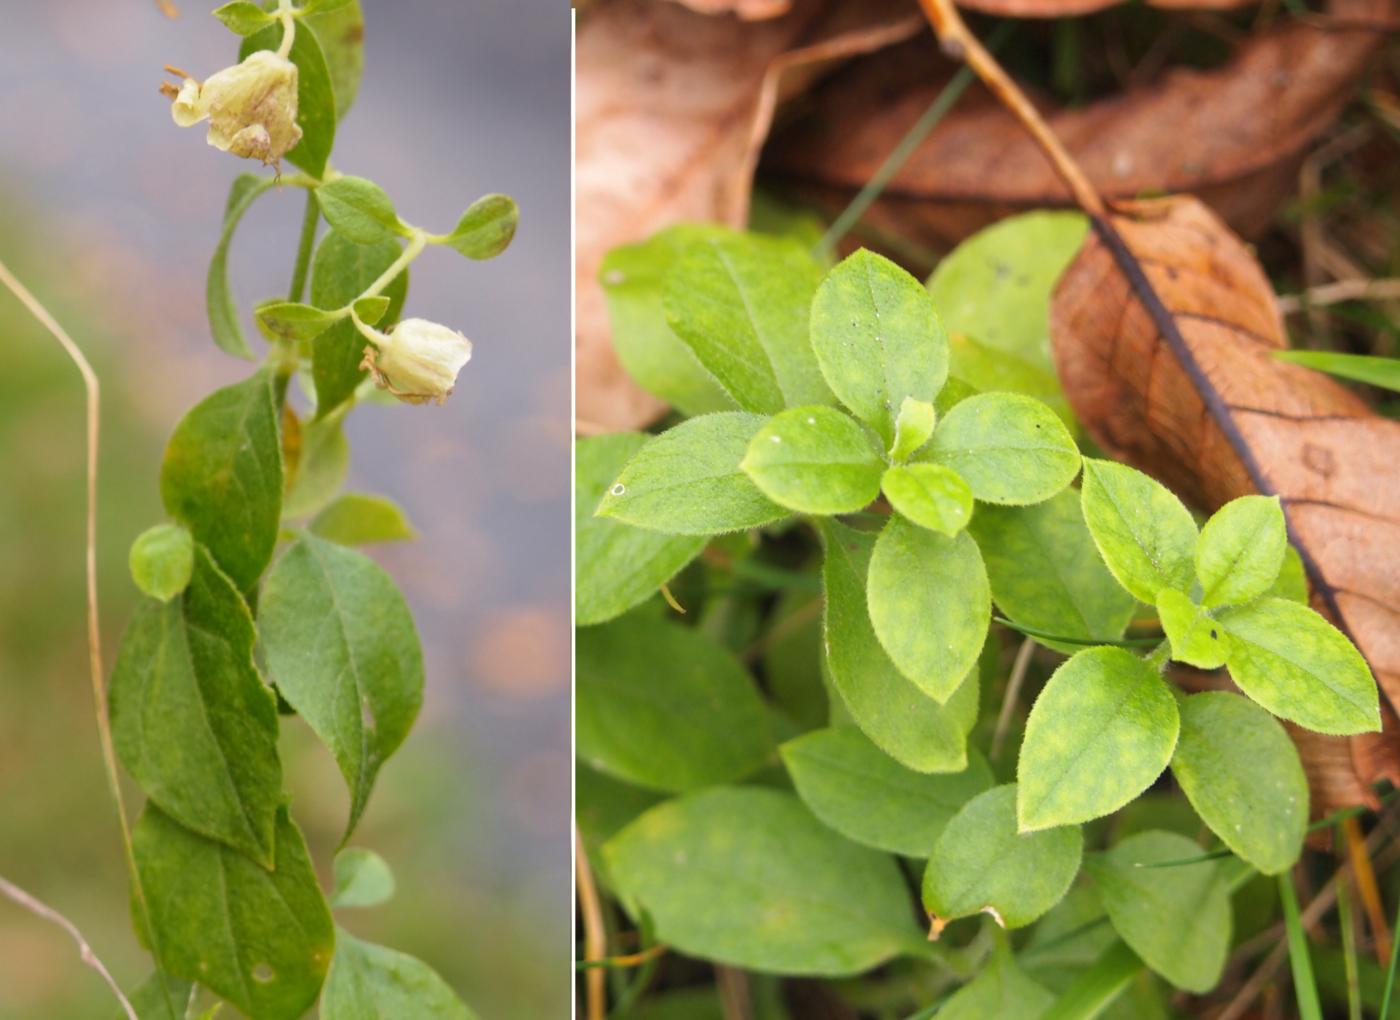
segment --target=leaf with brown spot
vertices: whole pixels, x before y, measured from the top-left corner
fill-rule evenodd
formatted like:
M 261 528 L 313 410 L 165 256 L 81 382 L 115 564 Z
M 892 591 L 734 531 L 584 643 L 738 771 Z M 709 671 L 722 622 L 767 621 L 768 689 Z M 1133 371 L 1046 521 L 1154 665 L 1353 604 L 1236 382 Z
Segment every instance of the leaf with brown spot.
M 628 380 L 612 352 L 605 303 L 597 275 L 603 255 L 613 247 L 645 238 L 662 227 L 685 220 L 710 221 L 737 226 L 744 224 L 758 150 L 766 137 L 776 108 L 850 55 L 877 50 L 924 30 L 919 14 L 904 0 L 868 0 L 859 4 L 794 0 L 787 15 L 747 24 L 732 17 L 707 17 L 674 3 L 612 0 L 591 6 L 579 27 L 576 67 L 576 295 L 577 413 L 583 429 L 626 429 L 655 419 L 664 406 Z
M 1203 204 L 1188 196 L 1119 205 L 1110 230 L 1098 224 L 1061 280 L 1052 304 L 1051 329 L 1056 362 L 1067 396 L 1084 426 L 1112 454 L 1152 474 L 1203 510 L 1212 511 L 1236 496 L 1257 492 L 1281 496 L 1293 541 L 1309 570 L 1313 605 L 1345 630 L 1367 658 L 1392 708 L 1400 701 L 1400 422 L 1376 416 L 1358 397 L 1325 375 L 1271 357 L 1286 344 L 1275 297 L 1260 267 L 1246 246 Z M 1314 812 L 1374 798 L 1367 788 L 1377 777 L 1400 779 L 1393 710 L 1384 733 L 1342 739 L 1305 734 L 1298 741 L 1314 785 Z
M 1308 145 L 1335 120 L 1385 36 L 1377 30 L 1290 19 L 1248 38 L 1226 65 L 1210 70 L 1177 67 L 1140 86 L 1072 110 L 1041 99 L 1037 104 L 1057 136 L 1104 197 L 1128 199 L 1150 192 L 1195 193 L 1247 237 L 1261 233 L 1294 190 L 1298 165 Z M 1071 204 L 1069 194 L 1031 138 L 988 91 L 975 86 L 912 155 L 868 216 L 871 224 L 942 247 L 1018 209 Z M 814 111 L 777 136 L 765 157 L 764 168 L 808 189 L 808 196 L 839 209 L 853 190 L 863 186 L 946 83 L 954 68 L 930 40 L 917 40 L 852 65 L 825 83 L 808 102 Z M 1397 0 L 1335 0 L 1330 9 L 1338 18 L 1378 20 L 1397 16 Z

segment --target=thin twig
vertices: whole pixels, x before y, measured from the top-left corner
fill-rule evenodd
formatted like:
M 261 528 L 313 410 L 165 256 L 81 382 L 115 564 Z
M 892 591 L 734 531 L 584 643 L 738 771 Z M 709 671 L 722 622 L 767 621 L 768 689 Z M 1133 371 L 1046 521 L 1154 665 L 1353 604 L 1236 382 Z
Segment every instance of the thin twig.
M 127 866 L 139 911 L 159 960 L 157 938 L 136 864 L 131 832 L 122 791 L 110 725 L 102 655 L 97 573 L 97 487 L 100 432 L 100 386 L 96 373 L 79 347 L 43 305 L 0 260 L 0 280 L 30 313 L 54 338 L 77 368 L 82 378 L 86 396 L 86 513 L 85 546 L 86 606 L 89 673 L 104 770 L 116 809 Z
M 1342 831 L 1346 844 L 1355 881 L 1354 885 L 1364 907 L 1373 939 L 1377 962 L 1383 967 L 1390 954 L 1391 936 L 1370 855 L 1366 850 L 1358 819 L 1353 816 L 1342 820 Z
M 715 965 L 715 971 L 724 1020 L 754 1020 L 754 1016 L 747 974 L 740 969 L 723 965 Z
M 574 839 L 577 880 L 577 893 L 584 929 L 584 959 L 591 963 L 602 960 L 606 954 L 606 936 L 599 896 L 581 837 L 575 827 Z M 606 970 L 596 966 L 585 973 L 587 1020 L 605 1020 L 606 1011 L 605 988 Z
M 1304 310 L 1357 300 L 1377 301 L 1400 300 L 1400 278 L 1385 278 L 1381 279 L 1347 279 L 1311 288 L 1299 294 L 1285 295 L 1278 298 L 1279 309 L 1284 315 L 1296 314 Z
M 130 1020 L 139 1020 L 138 1014 L 117 983 L 76 926 L 62 914 L 0 876 L 0 892 L 16 904 L 44 920 L 52 922 L 65 930 L 77 944 L 82 962 L 97 972 L 113 993 Z
M 1017 652 L 996 723 L 989 751 L 993 760 L 999 760 L 1001 747 L 1009 727 L 1011 717 L 1015 707 L 1031 661 L 1036 643 L 1032 637 L 1026 637 Z
M 1033 136 L 1082 209 L 1090 215 L 1103 218 L 1107 211 L 1103 199 L 1020 88 L 966 26 L 951 0 L 920 0 L 920 4 L 946 52 L 955 59 L 964 59 L 987 86 Z

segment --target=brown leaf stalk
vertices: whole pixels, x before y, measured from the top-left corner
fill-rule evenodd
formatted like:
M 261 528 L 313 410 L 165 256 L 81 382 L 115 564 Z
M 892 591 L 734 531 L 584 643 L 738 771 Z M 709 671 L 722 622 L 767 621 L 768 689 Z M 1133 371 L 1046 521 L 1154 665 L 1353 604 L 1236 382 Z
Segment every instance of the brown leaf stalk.
M 598 892 L 581 838 L 576 828 L 574 841 L 577 882 L 577 896 L 584 929 L 584 961 L 591 963 L 603 960 L 606 955 L 606 934 Z M 605 974 L 603 968 L 593 967 L 585 971 L 587 1020 L 605 1020 L 606 1013 Z

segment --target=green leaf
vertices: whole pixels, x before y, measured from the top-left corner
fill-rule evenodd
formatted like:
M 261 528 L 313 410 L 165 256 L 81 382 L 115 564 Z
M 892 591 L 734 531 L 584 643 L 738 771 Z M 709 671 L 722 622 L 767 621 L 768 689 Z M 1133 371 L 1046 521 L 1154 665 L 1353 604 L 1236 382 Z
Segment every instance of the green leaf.
M 1202 605 L 1207 608 L 1245 603 L 1268 591 L 1279 576 L 1287 543 L 1285 520 L 1279 498 L 1249 495 L 1230 501 L 1213 514 L 1201 530 L 1195 553 L 1195 571 L 1203 592 Z
M 190 582 L 194 564 L 194 541 L 188 530 L 181 525 L 164 523 L 146 530 L 133 542 L 129 554 L 129 569 L 136 586 L 145 594 L 166 603 L 184 590 Z
M 283 698 L 294 707 L 333 754 L 350 788 L 351 807 L 346 836 L 353 830 L 365 806 L 379 767 L 402 742 L 422 705 L 423 656 L 410 610 L 392 579 L 377 563 L 358 552 L 307 534 L 287 549 L 271 570 L 263 588 L 258 623 L 269 672 Z
M 1272 354 L 1275 358 L 1321 371 L 1346 379 L 1394 391 L 1400 392 L 1400 359 L 1365 355 L 1348 354 L 1325 351 L 1295 350 L 1273 350 Z
M 767 421 L 762 416 L 728 411 L 692 418 L 656 437 L 639 450 L 616 477 L 597 508 L 598 515 L 639 527 L 671 534 L 705 535 L 750 529 L 781 519 L 789 512 L 764 496 L 740 467 L 752 438 Z
M 423 962 L 409 955 L 356 939 L 343 929 L 337 929 L 335 953 L 320 1004 L 320 1020 L 389 1020 L 393 1018 L 423 1017 L 433 1020 L 474 1020 L 475 1016 L 436 972 Z
M 342 317 L 336 314 L 306 304 L 284 301 L 272 301 L 258 306 L 255 310 L 255 318 L 260 328 L 269 339 L 298 342 L 314 340 Z
M 140 1020 L 185 1020 L 188 1006 L 195 986 L 190 981 L 157 972 L 152 974 L 128 995 L 128 1000 Z M 128 1014 L 120 1007 L 113 1015 L 113 1020 L 129 1020 Z
M 631 526 L 616 520 L 595 516 L 595 510 L 624 466 L 646 444 L 648 437 L 639 433 L 618 433 L 577 440 L 575 447 L 575 583 L 574 590 L 576 625 L 585 626 L 608 621 L 650 597 L 703 549 L 706 539 L 698 536 L 672 536 Z
M 386 239 L 391 240 L 405 232 L 389 195 L 373 181 L 357 176 L 339 176 L 316 188 L 314 192 L 322 213 L 331 227 L 352 241 L 361 244 L 370 244 Z
M 363 68 L 364 20 L 359 0 L 312 0 L 304 6 L 299 30 L 309 28 L 315 33 L 323 51 L 332 87 L 337 120 L 343 119 L 356 97 Z
M 417 535 L 401 507 L 386 497 L 359 493 L 347 493 L 338 497 L 318 513 L 309 524 L 309 530 L 314 534 L 331 541 L 350 546 L 412 540 Z
M 324 13 L 339 10 L 356 0 L 308 0 L 299 8 L 301 16 Z
M 278 533 L 283 483 L 280 442 L 270 374 L 265 369 L 236 384 L 215 391 L 190 410 L 176 426 L 165 451 L 161 474 L 161 495 L 167 513 L 188 527 L 196 541 L 208 548 L 220 566 L 243 592 L 252 589 L 272 556 Z
M 1004 928 L 1020 928 L 1033 922 L 1063 898 L 1078 871 L 1082 853 L 1082 836 L 1077 826 L 1064 826 L 1031 833 L 1018 833 L 1016 820 L 1017 788 L 1013 783 L 983 792 L 966 804 L 945 826 L 929 861 L 922 887 L 924 905 L 933 919 L 935 936 L 950 921 L 987 912 Z
M 1377 685 L 1362 655 L 1342 633 L 1306 606 L 1267 596 L 1247 605 L 1220 613 L 1217 619 L 1229 637 L 1226 664 L 1232 678 L 1244 693 L 1274 714 L 1316 732 L 1343 735 L 1380 730 Z
M 825 550 L 823 573 L 825 607 L 823 623 L 827 666 L 833 684 L 856 725 L 882 750 L 904 766 L 919 772 L 960 772 L 968 766 L 967 735 L 977 718 L 979 683 L 975 666 L 944 705 L 934 700 L 899 672 L 876 638 L 867 608 L 866 581 L 875 538 L 826 519 L 817 522 Z
M 905 396 L 895 422 L 895 435 L 889 450 L 890 460 L 896 464 L 902 464 L 929 440 L 937 424 L 937 411 L 932 403 Z
M 498 256 L 508 247 L 516 232 L 519 216 L 518 207 L 512 198 L 503 194 L 489 194 L 473 202 L 443 242 L 469 258 L 483 260 Z
M 379 323 L 388 312 L 393 302 L 390 298 L 381 295 L 357 299 L 352 306 L 354 315 L 367 325 L 373 326 Z
M 1120 638 L 1133 614 L 1135 602 L 1115 581 L 1098 554 L 1084 521 L 1079 492 L 1067 488 L 1043 503 L 1024 507 L 980 506 L 969 527 L 984 556 L 994 602 L 1012 622 L 1048 633 L 1090 641 L 1111 641 Z M 1050 641 L 1044 643 L 1070 655 L 1079 648 Z
M 1042 502 L 1068 486 L 1080 469 L 1080 454 L 1066 426 L 1045 403 L 1018 394 L 989 393 L 972 396 L 958 403 L 938 424 L 925 457 L 953 469 L 967 481 L 977 499 L 988 503 L 1020 505 Z
M 1173 589 L 1164 589 L 1158 596 L 1156 605 L 1162 627 L 1170 643 L 1172 659 L 1189 664 L 1201 669 L 1214 670 L 1225 664 L 1228 645 L 1224 629 L 1206 610 L 1195 603 L 1186 595 Z
M 268 871 L 241 855 L 184 828 L 150 804 L 133 829 L 133 852 L 151 922 L 142 938 L 165 971 L 208 988 L 257 1020 L 295 1020 L 314 1004 L 331 961 L 335 939 L 329 910 L 321 893 L 301 834 L 282 807 L 277 816 L 275 869 Z
M 239 310 L 228 281 L 227 262 L 229 247 L 236 228 L 244 214 L 257 198 L 274 187 L 277 179 L 244 172 L 235 178 L 227 201 L 220 239 L 210 263 L 206 280 L 206 307 L 213 340 L 226 353 L 249 360 L 254 358 L 239 324 Z
M 1146 965 L 1179 989 L 1199 993 L 1211 990 L 1220 978 L 1230 943 L 1231 917 L 1228 890 L 1215 861 L 1160 868 L 1142 866 L 1200 856 L 1201 848 L 1186 837 L 1173 833 L 1153 830 L 1132 835 L 1105 853 L 1090 856 L 1085 864 L 1115 929 Z
M 302 139 L 285 155 L 289 162 L 317 178 L 324 176 L 328 159 L 334 144 L 337 116 L 335 96 L 327 62 L 315 32 L 296 31 L 289 57 L 298 69 L 297 114 L 296 121 L 302 130 Z M 273 24 L 245 38 L 240 46 L 239 61 L 260 50 L 278 50 L 282 39 L 281 24 Z
M 234 0 L 215 9 L 212 14 L 234 33 L 243 37 L 263 29 L 277 20 L 275 16 L 265 11 L 250 0 Z
M 999 948 L 976 976 L 949 998 L 936 1015 L 937 1020 L 994 1020 L 998 1018 L 1028 1020 L 1039 1017 L 1055 999 L 1052 993 L 1021 970 L 1008 948 Z
M 682 251 L 701 235 L 720 234 L 720 228 L 693 224 L 680 224 L 667 228 L 643 242 L 611 249 L 604 257 L 598 277 L 608 302 L 608 317 L 612 326 L 612 342 L 619 361 L 638 385 L 688 416 L 735 409 L 734 401 L 696 359 L 693 352 L 671 331 L 662 302 L 662 282 Z
M 396 241 L 384 241 L 371 245 L 358 245 L 335 231 L 329 231 L 318 246 L 312 263 L 310 291 L 312 303 L 323 309 L 337 309 L 353 301 L 395 262 L 402 250 Z M 312 345 L 312 372 L 316 393 L 318 416 L 324 417 L 352 396 L 366 374 L 360 367 L 366 342 L 350 319 L 346 318 L 333 326 Z M 383 294 L 391 299 L 391 307 L 380 321 L 381 328 L 386 328 L 397 320 L 407 292 L 408 274 L 406 269 L 385 288 Z
M 1142 962 L 1127 945 L 1115 938 L 1092 964 L 1073 979 L 1048 1010 L 1038 1020 L 1090 1020 L 1102 1016 L 1135 1018 L 1133 1014 L 1122 1012 L 1107 1013 L 1110 1008 L 1144 970 Z
M 1264 874 L 1280 874 L 1299 859 L 1308 823 L 1309 787 L 1296 748 L 1280 724 L 1266 712 L 1234 693 L 1215 691 L 1192 695 L 1181 702 L 1181 734 L 1172 761 L 1172 772 L 1200 816 L 1232 851 Z
M 299 427 L 299 452 L 294 471 L 290 471 L 288 490 L 284 499 L 283 516 L 288 519 L 298 519 L 319 511 L 333 500 L 343 485 L 349 469 L 349 447 L 342 428 L 341 417 L 316 419 Z
M 896 419 L 906 397 L 931 404 L 943 385 L 948 371 L 948 343 L 929 293 L 912 276 L 887 259 L 863 248 L 847 258 L 828 274 L 817 291 L 811 308 L 811 344 L 827 382 L 839 398 L 855 415 L 875 429 L 886 449 L 894 446 Z
M 580 840 L 601 885 L 611 891 L 614 887 L 601 854 L 601 847 L 610 838 L 641 814 L 663 800 L 663 795 L 623 782 L 590 768 L 584 762 L 574 759 L 575 820 Z
M 722 228 L 700 224 L 677 224 L 655 234 L 644 242 L 613 248 L 604 256 L 598 276 L 607 302 L 614 350 L 626 371 L 643 388 L 689 416 L 734 409 L 736 405 L 715 379 L 702 367 L 689 347 L 674 335 L 667 324 L 663 303 L 663 281 L 683 251 L 697 240 L 709 236 L 724 236 Z
M 1155 668 L 1123 649 L 1098 646 L 1079 652 L 1057 669 L 1039 695 L 1029 715 L 1017 769 L 1020 782 L 1018 816 L 1023 831 L 1092 820 L 1122 807 L 1150 786 L 1167 767 L 1178 739 L 1179 719 L 1175 698 Z
M 609 873 L 620 883 L 629 910 L 646 910 L 655 924 L 656 938 L 683 953 L 762 972 L 833 976 L 859 973 L 918 946 L 920 937 L 911 923 L 906 889 L 895 862 L 888 856 L 847 841 L 817 821 L 795 796 L 770 789 L 717 787 L 663 803 L 644 814 L 604 846 Z
M 254 625 L 242 597 L 203 549 L 198 549 L 189 587 L 182 598 L 165 603 L 146 602 L 138 609 L 123 639 L 111 680 L 110 711 L 114 744 L 122 763 L 155 803 L 185 826 L 268 864 L 272 861 L 274 820 L 281 797 L 281 768 L 277 750 L 278 729 L 275 702 L 253 665 Z
M 948 821 L 970 798 L 994 785 L 986 760 L 974 752 L 963 772 L 929 776 L 908 769 L 889 757 L 852 726 L 816 730 L 781 745 L 782 758 L 800 797 L 820 820 L 848 838 L 873 848 L 918 858 L 928 857 Z
M 1266 594 L 1305 605 L 1309 603 L 1309 587 L 1305 568 L 1300 555 L 1292 545 L 1287 545 L 1285 549 L 1282 566 L 1278 577 Z
M 871 557 L 868 584 L 869 616 L 879 641 L 901 673 L 929 695 L 943 703 L 956 690 L 977 660 L 990 623 L 991 603 L 987 576 L 976 543 L 965 533 L 949 538 L 893 516 L 880 534 Z
M 1006 218 L 964 240 L 940 262 L 927 285 L 949 331 L 966 334 L 1001 354 L 1013 356 L 1054 378 L 1054 365 L 1050 348 L 1049 313 L 1052 293 L 1062 273 L 1079 250 L 1087 232 L 1087 218 L 1077 212 L 1038 211 Z M 954 364 L 961 368 L 955 351 Z
M 1194 579 L 1193 561 L 1198 532 L 1189 512 L 1170 491 L 1144 474 L 1126 466 L 1107 461 L 1085 458 L 1082 501 L 1085 520 L 1103 559 L 1119 583 L 1141 602 L 1154 603 L 1158 592 L 1167 587 L 1189 592 Z
M 951 538 L 957 535 L 971 520 L 974 501 L 972 492 L 965 481 L 952 469 L 936 464 L 921 463 L 910 465 L 897 465 L 886 470 L 879 485 L 894 509 L 918 526 L 939 532 Z
M 775 415 L 753 436 L 740 467 L 766 496 L 784 507 L 801 512 L 827 515 L 860 511 L 878 496 L 884 462 L 862 426 L 842 411 L 826 406 L 798 407 Z
M 336 854 L 334 864 L 334 890 L 330 902 L 334 908 L 364 908 L 378 906 L 390 900 L 396 891 L 396 882 L 392 871 L 383 857 L 371 850 L 348 846 Z
M 954 377 L 964 380 L 977 392 L 1006 392 L 1019 394 L 1042 401 L 1070 428 L 1075 429 L 1076 421 L 1053 368 L 1046 368 L 1026 358 L 999 350 L 961 332 L 953 330 L 949 332 L 950 370 Z
M 670 328 L 694 353 L 698 360 L 744 410 L 773 414 L 785 407 L 832 402 L 808 340 L 808 314 L 821 270 L 805 249 L 793 242 L 743 233 L 699 238 L 681 254 L 664 283 L 664 306 Z
M 594 768 L 650 789 L 677 792 L 737 779 L 758 769 L 774 750 L 766 710 L 750 677 L 729 652 L 698 630 L 644 617 L 631 616 L 576 632 L 575 741 L 578 756 Z

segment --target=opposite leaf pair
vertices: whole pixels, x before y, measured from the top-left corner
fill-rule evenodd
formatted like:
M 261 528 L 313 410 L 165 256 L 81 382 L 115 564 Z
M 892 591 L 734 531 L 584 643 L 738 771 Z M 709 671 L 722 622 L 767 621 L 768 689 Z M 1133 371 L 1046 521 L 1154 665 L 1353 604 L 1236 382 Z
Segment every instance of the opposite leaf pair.
M 1301 562 L 1288 546 L 1284 516 L 1277 497 L 1245 496 L 1228 503 L 1209 519 L 1199 533 L 1188 511 L 1167 489 L 1144 474 L 1116 463 L 1086 460 L 1083 503 L 1086 522 L 1109 569 L 1122 586 L 1142 602 L 1156 603 L 1172 658 L 1207 670 L 1227 666 L 1232 678 L 1247 695 L 1274 714 L 1317 732 L 1342 735 L 1379 730 L 1380 723 L 1376 685 L 1363 658 L 1341 632 L 1306 606 L 1306 589 Z

